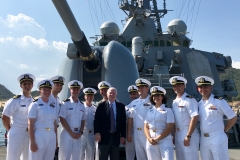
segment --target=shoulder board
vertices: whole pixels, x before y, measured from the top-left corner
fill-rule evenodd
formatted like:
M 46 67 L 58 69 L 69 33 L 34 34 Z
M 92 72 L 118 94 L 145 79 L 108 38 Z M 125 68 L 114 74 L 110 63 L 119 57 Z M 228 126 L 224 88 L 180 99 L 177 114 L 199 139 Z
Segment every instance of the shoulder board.
M 33 102 L 39 101 L 37 100 L 39 99 L 34 99 L 34 101 Z
M 188 95 L 186 95 L 186 96 L 186 97 L 191 99 L 195 97 Z
M 214 96 L 215 99 L 223 100 L 225 98 L 218 96 Z
M 22 96 L 20 95 L 16 95 L 12 98 L 15 99 L 20 98 Z
M 82 103 L 84 102 L 80 101 L 81 104 L 84 104 Z
M 97 107 L 94 103 L 93 106 Z
M 34 96 L 33 98 L 32 96 L 33 102 L 35 100 Z
M 70 99 L 65 99 L 64 102 L 70 101 Z

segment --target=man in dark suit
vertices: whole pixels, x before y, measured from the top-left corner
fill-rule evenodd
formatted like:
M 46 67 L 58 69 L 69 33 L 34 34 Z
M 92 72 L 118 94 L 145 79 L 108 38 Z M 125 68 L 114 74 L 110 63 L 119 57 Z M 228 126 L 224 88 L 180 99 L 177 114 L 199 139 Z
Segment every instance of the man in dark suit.
M 99 154 L 99 160 L 108 160 L 108 155 L 110 155 L 110 160 L 118 160 L 119 158 L 119 144 L 125 142 L 126 134 L 126 119 L 125 106 L 121 103 L 116 101 L 117 92 L 115 88 L 111 87 L 107 90 L 107 94 L 108 100 L 103 102 L 99 103 L 95 114 L 94 127 L 95 140 L 98 142 Z

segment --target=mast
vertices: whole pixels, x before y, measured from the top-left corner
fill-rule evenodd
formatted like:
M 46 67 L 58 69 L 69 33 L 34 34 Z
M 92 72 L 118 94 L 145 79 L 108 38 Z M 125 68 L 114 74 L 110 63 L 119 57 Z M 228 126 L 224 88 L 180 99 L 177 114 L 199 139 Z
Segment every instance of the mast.
M 166 14 L 167 14 L 168 11 L 173 11 L 171 10 L 167 10 L 166 7 L 166 0 L 163 0 L 163 9 L 159 10 L 157 6 L 157 0 L 119 0 L 119 8 L 123 10 L 128 16 L 128 18 L 135 17 L 133 16 L 138 16 L 139 14 L 143 14 L 143 16 L 145 12 L 150 12 L 150 16 L 149 17 L 153 19 L 156 24 L 156 27 L 158 31 L 158 33 L 162 33 L 162 29 L 160 19 L 161 18 Z M 150 2 L 151 1 L 152 1 L 152 6 L 154 7 L 151 7 Z

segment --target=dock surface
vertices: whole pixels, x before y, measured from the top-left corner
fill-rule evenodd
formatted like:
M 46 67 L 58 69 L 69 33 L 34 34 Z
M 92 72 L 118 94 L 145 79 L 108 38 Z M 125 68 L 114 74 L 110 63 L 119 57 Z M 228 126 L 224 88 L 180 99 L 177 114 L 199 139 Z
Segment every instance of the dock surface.
M 240 147 L 235 147 L 237 148 L 229 148 L 229 150 L 230 160 L 240 160 Z M 0 160 L 5 160 L 6 158 L 6 147 L 4 146 L 0 146 Z

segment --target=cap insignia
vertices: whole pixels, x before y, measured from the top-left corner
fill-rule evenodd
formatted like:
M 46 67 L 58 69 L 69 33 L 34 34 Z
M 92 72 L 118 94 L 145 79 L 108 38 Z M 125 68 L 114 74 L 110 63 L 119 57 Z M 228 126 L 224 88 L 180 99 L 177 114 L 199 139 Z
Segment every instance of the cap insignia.
M 153 89 L 153 92 L 157 92 L 158 90 L 157 86 L 156 88 L 155 86 Z
M 205 82 L 205 79 L 204 78 L 200 78 L 199 81 L 201 83 Z
M 78 82 L 76 81 L 72 84 L 75 86 L 79 85 L 78 84 Z
M 29 75 L 24 75 L 24 79 L 29 79 Z
M 172 82 L 175 83 L 177 82 L 177 78 L 173 78 Z
M 57 79 L 62 82 L 64 80 L 62 79 L 64 78 L 60 77 Z
M 140 79 L 136 81 L 138 82 L 136 83 L 142 83 L 142 80 Z
M 47 81 L 44 83 L 48 86 L 50 86 L 50 82 L 48 81 Z

